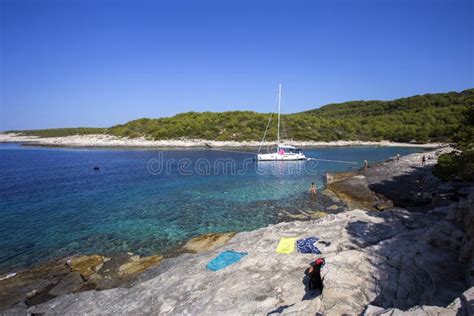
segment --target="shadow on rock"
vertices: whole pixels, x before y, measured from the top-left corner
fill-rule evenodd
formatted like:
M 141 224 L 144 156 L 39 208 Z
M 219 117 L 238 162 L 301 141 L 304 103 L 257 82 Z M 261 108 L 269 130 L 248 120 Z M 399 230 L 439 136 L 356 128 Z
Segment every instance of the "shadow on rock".
M 267 314 L 267 315 L 280 314 L 285 311 L 285 309 L 289 308 L 290 307 L 295 305 L 296 304 L 292 304 L 290 305 L 284 305 L 280 306 L 277 308 L 273 310 L 268 313 Z
M 384 169 L 370 168 L 362 172 L 368 180 L 368 186 L 370 190 L 388 200 L 392 201 L 394 206 L 406 208 L 412 211 L 423 211 L 431 209 L 435 206 L 446 205 L 450 203 L 459 201 L 459 197 L 455 193 L 457 187 L 467 185 L 460 183 L 455 184 L 451 183 L 444 183 L 439 179 L 431 174 L 432 166 L 427 166 L 413 167 L 410 172 L 392 176 L 387 178 Z M 396 168 L 396 164 L 390 167 Z
M 379 212 L 368 212 L 366 221 L 360 220 L 349 223 L 346 227 L 350 242 L 345 248 L 359 251 L 364 247 L 364 254 L 360 256 L 360 260 L 357 265 L 353 267 L 355 277 L 365 279 L 367 289 L 372 288 L 376 290 L 366 290 L 366 295 L 372 300 L 370 305 L 386 309 L 394 308 L 404 310 L 423 305 L 429 306 L 446 307 L 462 294 L 471 284 L 467 277 L 472 257 L 472 248 L 468 259 L 460 259 L 465 256 L 463 248 L 472 244 L 470 237 L 466 233 L 467 229 L 462 223 L 466 222 L 465 218 L 457 218 L 455 214 L 459 208 L 470 207 L 459 204 L 454 204 L 450 207 L 441 207 L 433 211 L 420 212 L 412 212 L 402 209 Z M 402 177 L 396 180 L 399 185 L 406 180 Z

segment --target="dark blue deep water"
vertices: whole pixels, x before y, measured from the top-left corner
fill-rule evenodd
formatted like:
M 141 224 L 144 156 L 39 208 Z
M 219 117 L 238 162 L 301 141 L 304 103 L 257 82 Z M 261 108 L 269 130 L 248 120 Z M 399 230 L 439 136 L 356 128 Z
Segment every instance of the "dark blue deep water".
M 278 221 L 278 208 L 290 209 L 308 197 L 308 191 L 311 181 L 316 181 L 321 188 L 326 171 L 341 171 L 360 167 L 364 159 L 371 161 L 382 161 L 399 153 L 402 155 L 422 150 L 413 148 L 358 147 L 305 149 L 306 156 L 320 159 L 349 161 L 357 164 L 321 161 L 274 163 L 254 163 L 250 156 L 242 153 L 193 149 L 173 150 L 72 149 L 25 147 L 15 144 L 0 144 L 0 270 L 7 270 L 73 254 L 132 252 L 143 255 L 167 252 L 192 237 L 208 232 L 242 231 L 255 229 Z M 98 165 L 100 170 L 93 170 Z

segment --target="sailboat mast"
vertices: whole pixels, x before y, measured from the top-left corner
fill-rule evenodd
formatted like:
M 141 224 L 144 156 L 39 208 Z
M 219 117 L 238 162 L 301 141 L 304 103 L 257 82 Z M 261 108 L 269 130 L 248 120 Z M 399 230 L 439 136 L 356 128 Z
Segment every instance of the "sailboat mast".
M 279 84 L 278 99 L 278 124 L 277 139 L 278 145 L 280 142 L 280 116 L 281 98 L 281 83 Z

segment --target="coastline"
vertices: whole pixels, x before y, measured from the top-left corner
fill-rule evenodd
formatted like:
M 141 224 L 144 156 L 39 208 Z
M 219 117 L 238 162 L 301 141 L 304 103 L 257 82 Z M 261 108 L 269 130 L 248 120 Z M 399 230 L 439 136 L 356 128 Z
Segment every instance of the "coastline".
M 121 138 L 110 135 L 79 135 L 60 137 L 47 137 L 25 136 L 14 134 L 10 134 L 0 133 L 0 143 L 21 143 L 27 145 L 40 146 L 82 148 L 118 148 L 122 147 L 127 148 L 158 148 L 162 147 L 177 148 L 253 148 L 274 146 L 276 142 L 241 141 L 222 141 L 195 139 L 156 140 L 148 140 L 144 138 Z M 360 146 L 406 147 L 414 147 L 430 149 L 448 146 L 448 144 L 440 143 L 429 143 L 425 144 L 409 143 L 402 143 L 386 141 L 334 141 L 330 142 L 310 141 L 296 141 L 286 140 L 282 142 L 288 142 L 297 147 L 337 147 Z
M 403 283 L 403 275 L 427 274 L 434 279 L 440 277 L 433 286 L 441 283 L 444 287 L 448 277 L 460 281 L 461 276 L 452 271 L 466 268 L 456 263 L 447 271 L 443 268 L 445 278 L 414 263 L 410 256 L 419 255 L 420 249 L 426 251 L 416 260 L 434 266 L 442 264 L 435 258 L 446 260 L 445 235 L 447 230 L 458 239 L 469 244 L 473 237 L 448 225 L 446 218 L 455 216 L 474 200 L 474 194 L 470 194 L 467 203 L 464 199 L 455 203 L 448 199 L 436 205 L 426 204 L 428 210 L 423 213 L 415 212 L 386 205 L 383 212 L 371 211 L 370 207 L 326 216 L 318 220 L 283 222 L 253 231 L 234 234 L 215 247 L 211 246 L 196 254 L 185 253 L 173 258 L 159 260 L 159 265 L 151 265 L 127 288 L 120 287 L 105 291 L 88 291 L 59 297 L 39 305 L 16 305 L 12 311 L 66 313 L 70 312 L 119 313 L 186 313 L 246 312 L 259 313 L 268 312 L 280 306 L 291 305 L 287 312 L 308 314 L 316 312 L 337 313 L 349 312 L 358 313 L 365 311 L 380 312 L 384 305 L 378 301 L 374 289 L 383 285 L 365 278 L 364 274 L 376 274 L 383 279 L 384 275 L 399 274 L 398 280 L 386 280 L 386 296 L 396 292 L 392 305 L 405 311 L 409 304 L 434 306 L 423 306 L 422 310 L 452 314 L 463 308 L 462 298 L 457 300 L 453 293 L 462 294 L 461 288 L 448 286 L 445 292 L 437 293 L 437 297 L 432 297 L 430 285 L 426 290 Z M 280 236 L 304 237 L 313 234 L 333 243 L 328 247 L 320 246 L 328 263 L 325 275 L 326 289 L 322 296 L 302 301 L 301 271 L 314 256 L 298 254 L 288 256 L 275 254 L 273 249 Z M 412 173 L 419 168 L 421 154 L 411 154 L 401 158 L 400 162 L 390 161 L 381 163 L 336 180 L 343 182 L 363 176 L 367 181 L 361 185 L 373 190 L 374 184 L 400 180 L 399 177 L 405 175 L 415 183 L 416 176 Z M 219 252 L 227 249 L 249 252 L 240 267 L 236 265 L 215 274 L 204 269 L 206 263 Z M 405 292 L 408 285 L 410 297 L 405 303 L 396 301 L 401 287 Z M 412 197 L 416 202 L 423 201 L 426 192 L 418 192 Z M 428 176 L 436 160 L 430 160 L 424 171 Z M 469 224 L 472 220 L 465 215 L 460 221 Z M 198 271 L 190 278 L 184 278 L 190 270 Z M 459 252 L 459 246 L 448 244 L 452 251 Z M 377 268 L 370 265 L 373 260 L 378 261 Z M 281 271 L 271 271 L 275 266 L 282 267 Z M 417 301 L 426 296 L 430 296 L 431 300 Z M 360 266 L 356 272 L 350 268 L 354 265 Z M 425 282 L 421 280 L 405 280 L 405 282 Z M 401 256 L 395 262 L 389 258 Z M 447 188 L 448 193 L 459 189 Z M 362 183 L 357 183 L 352 187 L 359 188 Z M 230 300 L 236 304 L 223 304 Z M 397 270 L 390 270 L 395 263 Z M 343 293 L 345 297 L 341 299 L 339 292 Z

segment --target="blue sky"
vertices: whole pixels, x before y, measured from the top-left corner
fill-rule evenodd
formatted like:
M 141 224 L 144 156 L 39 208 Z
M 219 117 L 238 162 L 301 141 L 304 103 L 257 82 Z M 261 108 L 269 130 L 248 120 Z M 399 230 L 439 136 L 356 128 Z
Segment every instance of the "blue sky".
M 474 87 L 473 74 L 473 30 L 474 10 L 471 0 L 432 1 L 428 0 L 318 1 L 139 1 L 88 0 L 52 1 L 0 0 L 1 28 L 1 77 L 0 130 L 85 126 L 109 126 L 142 117 L 161 117 L 187 111 L 251 110 L 265 112 L 272 110 L 278 83 L 283 83 L 283 111 L 287 113 L 311 109 L 328 103 L 362 99 L 390 99 L 424 93 L 456 91 Z

